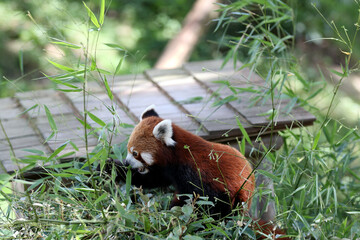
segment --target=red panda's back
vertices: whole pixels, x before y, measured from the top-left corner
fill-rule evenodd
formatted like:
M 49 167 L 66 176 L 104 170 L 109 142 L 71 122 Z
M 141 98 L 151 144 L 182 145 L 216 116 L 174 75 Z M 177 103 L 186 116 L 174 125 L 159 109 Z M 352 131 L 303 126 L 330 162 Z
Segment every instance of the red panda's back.
M 255 184 L 255 180 L 251 165 L 242 154 L 231 146 L 207 141 L 193 134 L 174 125 L 174 135 L 176 139 L 178 152 L 182 152 L 183 156 L 182 159 L 185 159 L 186 163 L 192 165 L 195 171 L 199 168 L 202 176 L 202 180 L 221 192 L 228 191 L 233 202 L 247 202 L 250 208 L 251 202 L 251 196 L 254 191 Z

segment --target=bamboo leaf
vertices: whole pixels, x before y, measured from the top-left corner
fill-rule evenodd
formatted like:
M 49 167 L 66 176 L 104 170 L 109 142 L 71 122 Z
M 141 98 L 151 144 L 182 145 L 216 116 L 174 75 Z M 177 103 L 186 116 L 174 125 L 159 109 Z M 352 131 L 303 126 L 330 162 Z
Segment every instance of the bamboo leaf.
M 19 63 L 21 75 L 22 76 L 24 75 L 24 71 L 23 56 L 23 52 L 21 49 L 19 52 Z
M 321 131 L 319 131 L 315 137 L 312 148 L 312 150 L 315 150 L 317 146 L 319 139 L 320 139 Z
M 101 0 L 100 12 L 99 19 L 100 25 L 103 25 L 104 21 L 105 9 L 105 0 Z
M 73 168 L 70 168 L 62 170 L 67 173 L 77 174 L 79 175 L 83 175 L 90 174 L 90 171 L 86 170 L 79 169 Z
M 104 148 L 103 148 L 92 157 L 87 161 L 85 163 L 81 168 L 82 169 L 90 165 L 94 162 L 106 156 L 107 154 L 107 150 Z
M 114 97 L 108 83 L 106 76 L 104 74 L 104 83 L 107 93 L 107 94 L 111 100 L 113 100 L 113 96 Z
M 95 15 L 92 11 L 86 4 L 84 1 L 83 3 L 87 10 L 88 14 L 88 15 L 90 18 L 90 19 L 92 22 L 97 28 L 98 30 L 100 27 L 99 23 Z
M 129 166 L 126 176 L 126 194 L 127 198 L 130 197 L 130 192 L 132 177 L 132 173 L 130 168 Z
M 74 72 L 75 70 L 69 67 L 56 63 L 48 59 L 48 63 L 49 62 L 54 66 L 59 69 L 62 70 L 69 72 Z
M 50 42 L 57 45 L 62 46 L 73 49 L 80 49 L 81 47 L 81 46 L 66 42 L 58 41 L 52 41 L 54 42 Z
M 106 43 L 105 44 L 105 45 L 111 48 L 121 51 L 125 51 L 125 49 L 119 45 L 118 44 Z
M 238 117 L 236 117 L 236 121 L 239 128 L 242 133 L 243 136 L 250 145 L 253 146 L 253 143 L 251 141 L 249 136 L 244 128 L 241 123 Z
M 280 178 L 269 172 L 264 170 L 258 169 L 257 170 L 258 172 L 263 175 L 270 178 L 271 179 L 276 182 L 280 182 Z
M 51 160 L 52 159 L 62 151 L 64 150 L 68 143 L 69 142 L 66 142 L 64 143 L 53 152 L 47 159 L 47 161 Z
M 68 92 L 80 92 L 83 90 L 81 89 L 56 89 L 57 91 Z
M 26 114 L 28 112 L 38 107 L 38 104 L 36 104 L 32 106 L 19 114 L 20 115 Z
M 50 111 L 46 105 L 44 105 L 44 110 L 45 108 L 46 115 L 48 119 L 49 124 L 53 132 L 57 132 L 58 130 L 56 124 L 52 115 Z
M 87 113 L 91 119 L 102 127 L 105 127 L 106 126 L 105 122 L 104 122 L 99 118 L 90 112 L 87 112 Z
M 124 55 L 121 59 L 120 57 L 120 60 L 117 66 L 116 67 L 115 71 L 115 75 L 120 73 L 120 70 L 123 63 L 127 55 L 126 56 L 126 51 Z

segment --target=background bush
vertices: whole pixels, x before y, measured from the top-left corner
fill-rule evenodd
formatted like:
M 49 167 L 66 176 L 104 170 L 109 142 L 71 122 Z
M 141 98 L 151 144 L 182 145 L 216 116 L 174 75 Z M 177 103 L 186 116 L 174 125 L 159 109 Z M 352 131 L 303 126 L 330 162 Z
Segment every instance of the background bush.
M 266 154 L 265 158 L 273 164 L 273 172 L 267 174 L 275 183 L 275 195 L 270 197 L 276 202 L 278 225 L 286 229 L 290 235 L 299 239 L 323 239 L 360 238 L 359 216 L 360 212 L 359 145 L 359 103 L 340 91 L 340 86 L 346 82 L 357 69 L 357 39 L 359 6 L 357 1 L 338 1 L 329 8 L 331 1 L 316 1 L 316 8 L 307 3 L 292 1 L 283 2 L 276 0 L 269 1 L 253 0 L 223 4 L 219 18 L 214 20 L 213 28 L 198 46 L 191 59 L 208 59 L 218 55 L 223 56 L 226 61 L 241 60 L 266 80 L 266 86 L 258 96 L 276 99 L 290 99 L 289 109 L 296 103 L 313 113 L 318 119 L 313 127 L 283 130 L 284 145 L 279 151 Z M 114 173 L 111 177 L 99 177 L 94 171 L 98 162 L 102 164 L 114 149 L 115 159 L 125 153 L 125 142 L 115 146 L 106 141 L 100 141 L 97 150 L 88 154 L 87 161 L 95 162 L 94 167 L 86 162 L 74 161 L 45 167 L 46 177 L 34 181 L 15 178 L 16 174 L 1 174 L 0 182 L 2 227 L 0 233 L 3 238 L 90 239 L 112 239 L 127 238 L 140 239 L 163 238 L 175 239 L 224 238 L 228 239 L 253 238 L 252 219 L 240 213 L 226 219 L 214 220 L 201 210 L 204 206 L 213 204 L 204 199 L 197 202 L 193 201 L 181 208 L 168 209 L 172 190 L 162 189 L 147 191 L 130 186 L 130 175 L 126 172 L 126 183 L 117 186 Z M 135 73 L 153 65 L 166 41 L 174 36 L 190 6 L 189 1 L 174 1 L 175 8 L 164 1 L 113 1 L 107 8 L 107 16 L 99 31 L 95 29 L 83 4 L 77 1 L 49 1 L 4 1 L 0 3 L 1 16 L 7 21 L 0 21 L 2 48 L 7 57 L 1 60 L 0 69 L 6 77 L 1 79 L 1 94 L 9 96 L 20 89 L 38 88 L 50 84 L 39 72 L 44 72 L 60 79 L 57 75 L 63 71 L 54 67 L 47 59 L 81 70 L 95 59 L 97 70 L 115 72 L 119 60 L 126 58 L 120 73 Z M 27 184 L 28 188 L 24 193 L 13 192 L 8 188 L 11 180 Z M 98 15 L 101 4 L 94 1 L 85 4 Z M 105 125 L 103 131 L 113 135 L 112 125 Z M 335 24 L 344 24 L 345 30 L 330 22 L 333 17 Z M 39 159 L 57 160 L 48 156 L 39 156 Z M 64 47 L 55 42 L 60 41 L 67 43 L 69 47 Z M 333 40 L 318 40 L 317 36 L 329 38 Z M 86 62 L 84 49 L 90 51 Z M 312 40 L 302 48 L 304 40 Z M 274 97 L 274 89 L 282 93 Z M 86 73 L 80 80 L 87 81 Z M 345 8 L 347 13 L 338 13 Z M 270 116 L 277 115 L 274 109 Z M 259 191 L 256 195 L 266 194 Z M 336 13 L 327 11 L 334 9 Z

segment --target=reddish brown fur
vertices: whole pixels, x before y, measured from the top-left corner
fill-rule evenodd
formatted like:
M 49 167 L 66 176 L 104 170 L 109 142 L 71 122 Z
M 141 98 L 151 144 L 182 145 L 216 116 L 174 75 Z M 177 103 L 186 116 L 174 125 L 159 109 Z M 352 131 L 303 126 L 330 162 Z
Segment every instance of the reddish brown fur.
M 250 164 L 240 152 L 229 146 L 217 143 L 209 142 L 173 124 L 173 138 L 176 143 L 175 147 L 176 156 L 175 160 L 172 156 L 171 152 L 167 146 L 159 140 L 155 138 L 152 132 L 155 126 L 164 119 L 157 117 L 149 117 L 144 119 L 138 124 L 134 130 L 137 134 L 132 134 L 129 140 L 128 147 L 128 151 L 132 147 L 140 153 L 145 151 L 152 154 L 155 160 L 156 164 L 166 166 L 170 163 L 188 164 L 195 170 L 200 169 L 202 181 L 210 183 L 213 188 L 219 191 L 224 192 L 228 191 L 232 202 L 246 202 L 250 208 L 251 202 L 251 196 L 254 191 L 255 183 L 255 178 Z M 185 149 L 184 146 L 189 146 L 189 149 Z M 241 190 L 236 197 L 238 191 L 242 186 Z

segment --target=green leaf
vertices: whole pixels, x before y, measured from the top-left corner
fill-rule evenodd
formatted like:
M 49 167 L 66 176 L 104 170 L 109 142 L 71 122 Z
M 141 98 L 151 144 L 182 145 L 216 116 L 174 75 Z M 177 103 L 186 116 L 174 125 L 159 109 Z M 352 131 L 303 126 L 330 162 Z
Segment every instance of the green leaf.
M 94 205 L 95 205 L 106 198 L 107 198 L 108 194 L 106 191 L 105 193 L 104 193 L 97 199 L 96 200 L 94 203 Z
M 90 173 L 90 171 L 80 169 L 72 168 L 67 168 L 69 169 L 65 169 L 64 172 L 69 173 L 81 175 L 89 175 Z
M 193 209 L 192 205 L 184 205 L 181 209 L 185 216 L 189 216 L 193 213 Z
M 46 143 L 47 142 L 55 136 L 55 132 L 53 130 L 50 135 L 45 139 L 44 143 Z
M 252 146 L 253 146 L 253 145 L 252 141 L 251 141 L 249 136 L 244 128 L 241 123 L 238 117 L 236 117 L 236 121 L 239 128 L 242 133 L 243 137 L 244 138 L 245 138 L 248 143 Z
M 19 114 L 20 115 L 22 115 L 38 107 L 40 105 L 36 104 L 34 105 L 29 108 L 28 108 Z
M 135 125 L 125 123 L 121 123 L 120 122 L 119 127 L 124 128 L 133 128 L 134 126 Z
M 106 155 L 107 157 L 107 150 L 104 148 L 103 148 L 92 157 L 87 161 L 85 163 L 81 168 L 82 169 L 90 165 L 94 162 L 105 157 Z
M 345 134 L 336 144 L 336 146 L 338 146 L 350 135 L 357 130 L 358 130 L 356 126 L 354 129 L 352 129 Z
M 81 89 L 57 89 L 59 88 L 55 89 L 58 91 L 65 92 L 80 92 L 83 90 Z
M 73 143 L 70 139 L 69 141 L 70 145 L 77 151 L 79 151 L 79 150 L 75 143 Z
M 110 100 L 113 100 L 113 96 L 114 97 L 108 83 L 106 76 L 104 74 L 104 83 L 107 93 L 108 97 L 109 95 Z
M 110 43 L 105 43 L 105 45 L 111 48 L 121 51 L 125 51 L 126 50 L 119 45 Z
M 44 110 L 45 108 L 46 115 L 48 119 L 49 124 L 53 132 L 57 132 L 58 130 L 56 124 L 52 115 L 50 111 L 46 105 L 44 105 Z
M 269 172 L 264 170 L 258 169 L 257 168 L 257 172 L 258 172 L 263 175 L 270 178 L 271 179 L 275 182 L 280 182 L 280 178 Z
M 75 70 L 69 67 L 67 67 L 63 65 L 56 63 L 48 59 L 48 63 L 49 61 L 52 65 L 61 70 L 63 70 L 67 72 L 74 72 Z
M 321 131 L 319 131 L 315 137 L 312 148 L 312 150 L 315 150 L 317 146 L 319 139 L 320 139 Z
M 87 112 L 87 113 L 91 119 L 102 127 L 105 127 L 106 126 L 105 122 L 104 122 L 99 118 L 90 112 Z
M 105 9 L 105 0 L 101 0 L 100 12 L 99 19 L 100 25 L 103 25 L 104 21 Z
M 21 49 L 19 52 L 19 63 L 21 75 L 22 76 L 24 75 L 24 71 L 23 56 L 23 52 Z
M 346 74 L 344 73 L 339 72 L 335 70 L 331 69 L 330 71 L 336 75 L 342 78 L 346 76 Z
M 74 89 L 79 89 L 79 87 L 75 85 L 69 83 L 61 80 L 59 79 L 54 78 L 49 76 L 44 73 L 42 74 L 53 82 L 57 84 L 63 85 Z M 80 90 L 82 90 L 81 88 Z
M 67 168 L 73 166 L 73 163 L 72 162 L 68 162 L 68 163 L 55 164 L 53 165 L 45 166 L 45 168 L 51 168 L 49 169 L 60 168 Z
M 151 224 L 149 218 L 145 215 L 143 215 L 142 219 L 143 217 L 144 231 L 147 233 L 149 233 L 151 228 Z
M 92 127 L 87 123 L 86 122 L 86 126 L 85 126 L 85 122 L 79 118 L 76 117 L 76 119 L 80 122 L 83 127 L 87 127 L 85 128 L 88 129 L 92 129 Z
M 217 101 L 212 104 L 213 107 L 220 106 L 221 106 L 229 102 L 237 100 L 238 98 L 232 95 L 226 97 L 225 98 L 220 100 L 221 101 Z
M 66 42 L 55 41 L 51 42 L 51 43 L 62 46 L 73 49 L 80 49 L 81 47 L 81 46 Z
M 64 150 L 68 143 L 69 142 L 66 142 L 64 143 L 53 152 L 47 159 L 47 161 L 51 160 L 53 158 L 57 155 L 62 151 Z
M 125 52 L 124 56 L 120 58 L 119 63 L 118 63 L 116 68 L 115 71 L 115 75 L 119 74 L 123 63 L 127 55 L 126 56 L 126 52 Z
M 132 177 L 132 173 L 130 168 L 129 166 L 126 176 L 126 195 L 128 199 L 130 196 L 130 192 Z
M 204 238 L 199 237 L 199 236 L 187 235 L 182 239 L 187 240 L 201 240 Z
M 90 70 L 93 71 L 96 69 L 96 62 L 94 57 L 91 57 L 91 65 Z
M 203 101 L 203 97 L 201 96 L 194 96 L 196 97 L 192 97 L 184 100 L 178 101 L 176 102 L 183 105 L 186 104 L 190 104 L 199 103 Z
M 22 151 L 24 151 L 28 152 L 33 153 L 39 156 L 43 156 L 44 154 L 44 152 L 40 150 L 34 149 L 22 149 Z
M 86 4 L 84 1 L 83 3 L 87 10 L 88 14 L 88 15 L 90 18 L 90 19 L 92 22 L 97 28 L 98 30 L 100 27 L 99 23 L 95 15 L 92 11 Z

